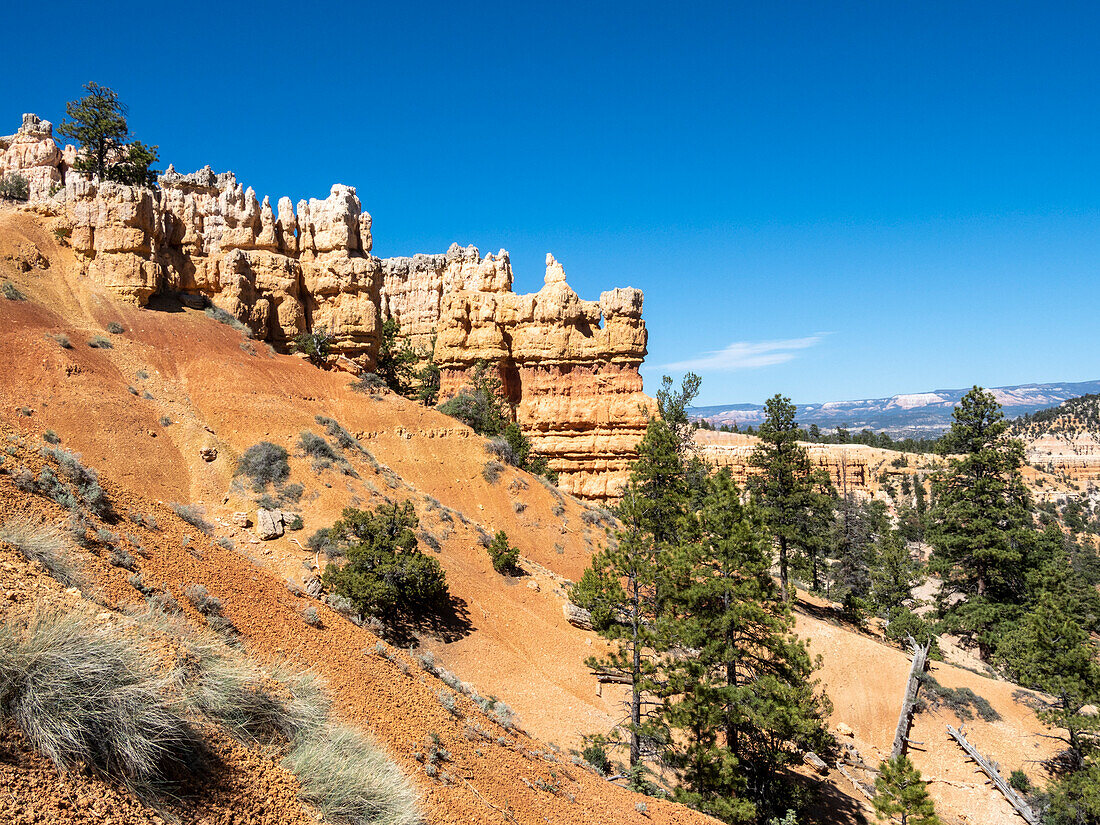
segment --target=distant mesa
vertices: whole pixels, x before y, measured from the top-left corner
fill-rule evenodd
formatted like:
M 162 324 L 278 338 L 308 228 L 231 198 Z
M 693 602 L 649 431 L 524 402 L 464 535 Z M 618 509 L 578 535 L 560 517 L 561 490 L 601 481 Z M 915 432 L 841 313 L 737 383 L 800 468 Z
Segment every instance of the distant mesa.
M 970 388 L 895 395 L 883 398 L 799 405 L 798 422 L 805 427 L 815 424 L 824 431 L 842 427 L 854 431 L 865 429 L 886 433 L 894 437 L 919 437 L 938 436 L 950 428 L 953 409 Z M 994 395 L 1003 408 L 1006 418 L 1013 418 L 1055 406 L 1072 398 L 1100 391 L 1100 381 L 1030 384 L 992 388 Z M 715 426 L 738 424 L 739 428 L 758 425 L 764 418 L 763 406 L 754 403 L 694 407 L 688 412 L 694 420 L 704 419 Z

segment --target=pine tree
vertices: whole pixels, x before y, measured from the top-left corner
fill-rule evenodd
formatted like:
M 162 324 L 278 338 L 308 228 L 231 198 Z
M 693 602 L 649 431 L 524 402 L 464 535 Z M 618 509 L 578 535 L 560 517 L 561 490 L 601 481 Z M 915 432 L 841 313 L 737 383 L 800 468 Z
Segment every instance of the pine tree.
M 400 325 L 396 319 L 390 318 L 383 323 L 381 331 L 381 339 L 376 362 L 375 372 L 386 384 L 389 389 L 398 394 L 408 396 L 411 392 L 412 380 L 415 374 L 414 366 L 419 359 L 415 352 L 399 339 L 400 333 Z
M 741 501 L 741 494 L 725 469 L 709 479 L 698 518 L 698 539 L 678 561 L 682 568 L 681 584 L 666 615 L 666 633 L 678 650 L 691 650 L 690 654 L 669 657 L 663 718 L 674 732 L 665 759 L 679 771 L 683 784 L 677 798 L 728 822 L 751 822 L 770 814 L 783 815 L 790 797 L 783 787 L 784 768 L 795 759 L 799 748 L 819 747 L 828 700 L 816 694 L 811 677 L 813 664 L 804 645 L 792 636 L 793 619 L 770 574 L 771 550 L 758 509 Z
M 614 645 L 609 655 L 591 658 L 585 663 L 596 672 L 613 675 L 627 681 L 631 689 L 626 723 L 621 727 L 627 737 L 630 769 L 638 768 L 643 757 L 654 752 L 663 737 L 660 731 L 655 694 L 668 641 L 662 622 L 670 595 L 675 591 L 672 576 L 680 549 L 687 491 L 674 432 L 662 421 L 653 417 L 638 448 L 639 456 L 617 512 L 623 528 L 616 534 L 616 542 L 597 554 L 570 595 L 575 603 L 592 611 L 594 627 Z
M 750 476 L 748 484 L 755 501 L 763 510 L 766 523 L 778 543 L 781 594 L 785 602 L 790 600 L 789 571 L 792 549 L 801 552 L 808 561 L 814 590 L 820 587 L 819 553 L 824 544 L 823 538 L 832 513 L 832 487 L 827 477 L 813 469 L 806 449 L 797 442 L 799 431 L 795 418 L 796 409 L 789 399 L 777 394 L 765 403 L 766 418 L 759 428 L 760 443 L 750 459 L 751 465 L 761 471 Z
M 836 517 L 832 526 L 830 541 L 836 563 L 830 572 L 832 583 L 829 596 L 848 604 L 864 601 L 871 591 L 871 572 L 875 539 L 889 530 L 885 509 L 882 502 L 859 503 L 852 493 L 838 501 Z
M 881 614 L 889 618 L 912 596 L 912 590 L 923 581 L 921 566 L 913 557 L 906 543 L 897 531 L 887 530 L 876 543 L 873 555 L 871 577 L 872 581 L 871 598 Z
M 944 438 L 945 450 L 962 455 L 951 459 L 948 470 L 933 477 L 935 499 L 930 536 L 934 549 L 930 567 L 943 578 L 938 605 L 949 629 L 975 641 L 983 659 L 989 659 L 996 645 L 996 625 L 1017 614 L 1011 609 L 1022 601 L 1026 544 L 1033 539 L 1029 498 L 1020 473 L 1024 453 L 1020 442 L 1008 439 L 1002 411 L 993 394 L 974 386 L 954 411 L 952 428 Z
M 131 138 L 126 119 L 127 109 L 114 90 L 89 81 L 83 88 L 88 92 L 84 97 L 66 104 L 67 119 L 62 121 L 58 128 L 59 135 L 72 138 L 80 144 L 80 151 L 74 166 L 77 171 L 94 176 L 101 181 L 110 180 L 134 186 L 155 186 L 157 172 L 149 167 L 158 160 L 157 146 L 148 146 Z
M 1084 713 L 1085 707 L 1100 704 L 1100 664 L 1097 660 L 1099 649 L 1081 620 L 1082 606 L 1072 582 L 1069 562 L 1064 553 L 1059 553 L 1045 566 L 1047 583 L 1038 603 L 1021 621 L 1017 631 L 1008 637 L 1002 655 L 1006 670 L 1013 679 L 1022 685 L 1042 692 L 1048 696 L 1046 707 L 1038 712 L 1039 718 L 1049 725 L 1066 731 L 1070 771 L 1082 768 L 1086 756 L 1094 747 L 1094 736 L 1100 729 L 1100 719 L 1093 713 Z
M 927 792 L 927 784 L 907 756 L 901 755 L 882 762 L 875 783 L 876 794 L 873 803 L 878 819 L 891 819 L 903 825 L 940 825 L 941 821 L 935 813 L 933 802 Z

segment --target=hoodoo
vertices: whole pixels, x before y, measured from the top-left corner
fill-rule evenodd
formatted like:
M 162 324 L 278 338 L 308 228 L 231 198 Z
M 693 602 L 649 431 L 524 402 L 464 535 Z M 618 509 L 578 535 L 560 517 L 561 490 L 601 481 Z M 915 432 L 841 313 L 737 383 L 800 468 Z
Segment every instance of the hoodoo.
M 154 295 L 169 293 L 203 295 L 246 325 L 257 338 L 282 347 L 298 334 L 322 328 L 333 336 L 333 353 L 352 359 L 367 372 L 375 367 L 383 320 L 394 318 L 412 346 L 427 354 L 435 341 L 434 359 L 441 369 L 441 399 L 455 394 L 479 360 L 496 366 L 518 422 L 558 476 L 560 487 L 586 500 L 612 500 L 622 488 L 653 401 L 642 392 L 641 366 L 647 343 L 640 289 L 618 288 L 602 293 L 598 301 L 583 301 L 567 283 L 563 267 L 548 253 L 545 286 L 536 294 L 516 295 L 507 251 L 482 257 L 477 247 L 453 244 L 447 253 L 383 259 L 372 256 L 372 220 L 351 186 L 334 185 L 325 200 L 279 201 L 276 208 L 237 181 L 233 172 L 215 174 L 209 167 L 183 175 L 170 166 L 158 179 L 159 191 L 109 182 L 94 182 L 74 170 L 75 149 L 57 147 L 51 123 L 27 113 L 17 134 L 0 139 L 0 173 L 18 173 L 30 182 L 30 205 L 69 223 L 71 245 L 85 274 L 119 300 L 145 306 Z

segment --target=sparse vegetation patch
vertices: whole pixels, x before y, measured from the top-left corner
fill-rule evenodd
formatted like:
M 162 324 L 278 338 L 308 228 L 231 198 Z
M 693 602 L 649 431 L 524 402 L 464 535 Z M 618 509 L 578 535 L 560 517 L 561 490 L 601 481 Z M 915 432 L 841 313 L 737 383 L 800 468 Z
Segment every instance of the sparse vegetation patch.
M 268 484 L 280 484 L 288 478 L 290 472 L 287 449 L 264 440 L 248 448 L 239 460 L 236 475 L 244 475 L 250 478 L 255 492 L 262 492 Z
M 0 541 L 14 547 L 29 560 L 38 562 L 55 578 L 67 587 L 80 586 L 83 582 L 79 564 L 75 558 L 67 541 L 65 531 L 58 525 L 36 523 L 25 517 L 15 517 L 6 521 L 0 529 Z

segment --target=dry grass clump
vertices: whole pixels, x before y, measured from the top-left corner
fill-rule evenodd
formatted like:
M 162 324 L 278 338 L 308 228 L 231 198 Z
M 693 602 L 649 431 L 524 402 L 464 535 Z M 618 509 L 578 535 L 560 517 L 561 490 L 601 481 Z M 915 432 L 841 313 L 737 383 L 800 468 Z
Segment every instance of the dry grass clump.
M 317 676 L 309 672 L 298 672 L 278 667 L 269 675 L 216 640 L 190 640 L 184 644 L 180 664 L 184 677 L 184 695 L 189 706 L 198 717 L 223 727 L 237 740 L 250 744 L 275 741 L 279 736 L 290 741 L 324 724 L 330 706 Z
M 60 473 L 60 478 L 48 467 L 42 468 L 36 487 L 37 491 L 49 496 L 59 503 L 74 511 L 80 509 L 81 505 L 90 512 L 102 518 L 111 514 L 111 506 L 105 492 L 98 482 L 98 475 L 95 470 L 82 464 L 80 455 L 66 450 L 58 446 L 40 448 L 41 455 L 55 463 Z
M 500 476 L 504 469 L 504 465 L 500 462 L 495 460 L 489 460 L 484 466 L 482 472 L 483 477 L 491 484 L 495 484 L 499 481 Z
M 205 509 L 198 505 L 173 503 L 170 506 L 177 516 L 187 523 L 197 528 L 204 533 L 209 535 L 213 530 L 213 526 L 205 520 Z
M 62 771 L 83 764 L 107 777 L 119 779 L 139 793 L 149 793 L 166 780 L 172 765 L 186 767 L 198 757 L 200 746 L 169 686 L 167 678 L 154 674 L 137 642 L 126 636 L 103 632 L 90 618 L 76 613 L 43 612 L 32 615 L 25 627 L 9 621 L 0 625 L 0 715 L 16 723 L 31 744 Z
M 327 819 L 361 825 L 414 825 L 421 821 L 417 811 L 415 795 L 405 776 L 378 748 L 359 731 L 339 724 L 329 724 L 313 735 L 295 742 L 282 764 L 296 775 L 301 785 L 303 798 L 322 812 Z
M 67 587 L 80 586 L 84 583 L 81 568 L 71 551 L 66 532 L 60 525 L 36 523 L 25 517 L 15 517 L 6 521 L 0 529 L 0 542 L 8 544 L 20 551 L 29 560 L 39 562 L 56 579 Z
M 316 423 L 326 428 L 327 434 L 334 438 L 338 446 L 342 449 L 349 449 L 357 451 L 364 451 L 364 449 L 357 439 L 353 436 L 341 425 L 335 419 L 319 415 L 315 415 L 315 419 Z

